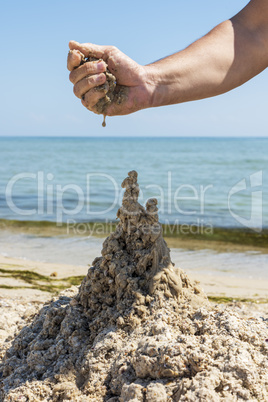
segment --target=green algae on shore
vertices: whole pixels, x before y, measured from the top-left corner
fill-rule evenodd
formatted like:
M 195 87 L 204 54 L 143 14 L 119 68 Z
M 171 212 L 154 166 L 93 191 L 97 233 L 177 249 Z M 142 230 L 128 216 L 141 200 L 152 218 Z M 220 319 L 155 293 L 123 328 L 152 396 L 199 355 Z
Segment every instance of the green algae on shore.
M 264 304 L 268 303 L 268 299 L 262 298 L 255 298 L 257 299 L 247 298 L 232 297 L 224 296 L 208 296 L 209 301 L 215 303 L 219 304 L 228 303 L 240 302 L 241 303 L 251 303 Z
M 173 247 L 184 248 L 184 242 L 195 240 L 198 249 L 198 242 L 204 243 L 205 248 L 212 248 L 217 249 L 217 245 L 227 245 L 242 246 L 246 248 L 255 249 L 265 253 L 268 252 L 268 229 L 263 229 L 261 234 L 249 229 L 231 228 L 225 228 L 213 227 L 212 230 L 202 230 L 197 226 L 191 226 L 191 230 L 185 231 L 184 225 L 174 224 L 162 224 L 163 235 L 167 242 Z M 61 235 L 72 236 L 92 236 L 104 238 L 115 230 L 117 222 L 80 222 L 71 227 L 66 223 L 59 225 L 55 222 L 45 221 L 21 221 L 0 219 L 0 229 L 36 235 L 41 235 L 47 237 Z M 83 231 L 79 231 L 79 225 L 83 227 Z M 186 248 L 188 247 L 186 243 Z
M 38 273 L 29 270 L 11 269 L 8 264 L 0 264 L 0 277 L 7 278 L 13 278 L 21 281 L 31 286 L 24 286 L 23 284 L 20 286 L 12 286 L 0 284 L 0 288 L 7 289 L 17 289 L 30 288 L 47 292 L 53 293 L 55 294 L 74 285 L 76 286 L 80 284 L 84 277 L 85 276 L 72 276 L 64 278 L 57 279 L 47 276 L 38 274 Z

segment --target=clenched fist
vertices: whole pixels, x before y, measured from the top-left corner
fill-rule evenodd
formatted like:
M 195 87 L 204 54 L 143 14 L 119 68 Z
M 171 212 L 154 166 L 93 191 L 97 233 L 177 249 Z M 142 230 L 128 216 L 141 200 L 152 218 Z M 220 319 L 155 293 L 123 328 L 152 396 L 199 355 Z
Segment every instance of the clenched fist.
M 81 44 L 71 40 L 69 44 L 70 50 L 68 57 L 67 66 L 70 71 L 70 80 L 74 85 L 73 90 L 75 95 L 80 98 L 82 103 L 86 108 L 95 113 L 102 113 L 109 116 L 129 114 L 145 108 L 150 107 L 151 89 L 147 68 L 138 64 L 123 53 L 114 46 L 101 46 L 88 43 Z M 111 102 L 99 102 L 106 97 L 110 85 L 104 85 L 107 81 L 108 71 L 111 73 L 110 76 L 114 76 L 116 85 L 114 91 L 114 95 Z M 97 106 L 101 104 L 106 105 L 102 108 Z M 89 61 L 85 62 L 86 57 L 93 61 Z

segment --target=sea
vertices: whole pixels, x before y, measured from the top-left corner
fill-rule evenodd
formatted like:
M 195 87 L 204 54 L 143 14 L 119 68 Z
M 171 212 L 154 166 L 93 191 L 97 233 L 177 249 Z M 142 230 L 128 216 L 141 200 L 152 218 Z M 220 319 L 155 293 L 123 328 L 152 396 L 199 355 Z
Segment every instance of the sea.
M 77 137 L 0 137 L 0 221 L 18 221 L 55 222 L 59 225 L 63 223 L 74 226 L 88 222 L 116 222 L 116 213 L 121 203 L 124 190 L 120 185 L 130 170 L 137 170 L 140 189 L 140 203 L 145 206 L 149 197 L 158 199 L 159 221 L 167 225 L 184 225 L 186 230 L 211 230 L 215 228 L 248 230 L 261 235 L 262 231 L 268 229 L 268 138 L 157 138 Z M 87 247 L 100 252 L 101 239 L 91 239 L 90 247 L 87 238 L 43 238 L 32 235 L 8 233 L 2 230 L 0 236 L 0 254 L 45 261 L 83 263 L 89 258 L 89 254 L 83 251 Z M 253 262 L 260 272 L 260 276 L 268 271 L 267 255 L 251 254 L 242 256 L 238 253 L 232 260 L 237 272 L 248 264 L 248 276 Z M 205 257 L 202 253 L 193 255 L 190 250 L 183 260 L 196 263 L 202 260 L 202 266 L 207 266 Z M 217 267 L 219 262 L 215 253 L 210 251 L 210 260 Z M 221 266 L 224 273 L 225 267 L 223 261 L 231 260 L 222 259 Z M 59 253 L 59 241 L 65 253 Z
M 0 219 L 68 222 L 70 220 L 82 222 L 115 221 L 124 190 L 120 185 L 130 170 L 137 170 L 140 189 L 140 203 L 145 205 L 148 198 L 158 198 L 160 221 L 164 223 L 180 223 L 226 227 L 245 227 L 260 229 L 268 226 L 268 138 L 94 138 L 49 138 L 14 138 L 0 137 Z

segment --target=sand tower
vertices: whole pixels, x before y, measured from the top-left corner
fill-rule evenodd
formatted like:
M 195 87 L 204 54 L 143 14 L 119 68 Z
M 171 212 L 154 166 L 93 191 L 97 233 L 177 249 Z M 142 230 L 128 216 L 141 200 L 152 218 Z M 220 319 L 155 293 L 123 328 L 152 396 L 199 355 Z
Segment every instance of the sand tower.
M 1 380 L 0 401 L 22 401 L 123 402 L 213 401 L 234 400 L 238 395 L 241 400 L 264 401 L 268 399 L 268 364 L 267 359 L 268 347 L 265 343 L 267 328 L 264 322 L 249 323 L 227 308 L 219 306 L 213 308 L 208 304 L 207 297 L 197 284 L 190 280 L 184 272 L 172 264 L 168 247 L 162 236 L 162 228 L 158 220 L 157 201 L 150 198 L 145 208 L 138 203 L 139 188 L 136 171 L 131 171 L 121 185 L 125 190 L 122 205 L 117 214 L 119 221 L 115 231 L 103 243 L 102 256 L 95 259 L 80 287 L 68 290 L 43 307 L 30 325 L 25 327 L 14 340 L 0 368 Z

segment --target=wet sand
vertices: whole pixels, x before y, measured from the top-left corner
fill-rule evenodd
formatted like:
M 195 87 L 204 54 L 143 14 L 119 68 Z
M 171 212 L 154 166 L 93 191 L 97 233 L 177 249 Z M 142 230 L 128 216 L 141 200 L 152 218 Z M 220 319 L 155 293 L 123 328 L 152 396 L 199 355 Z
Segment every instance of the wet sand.
M 79 277 L 87 275 L 88 266 L 79 266 L 64 264 L 57 264 L 26 260 L 15 258 L 5 257 L 0 255 L 0 269 L 10 272 L 0 273 L 0 298 L 6 298 L 20 297 L 25 300 L 38 299 L 49 299 L 53 293 L 36 289 L 30 284 L 21 279 L 16 278 L 12 271 L 30 271 L 48 277 L 58 279 L 73 277 Z M 202 273 L 185 271 L 191 279 L 199 281 L 202 288 L 209 297 L 217 298 L 221 301 L 232 299 L 243 300 L 252 300 L 256 302 L 263 302 L 268 301 L 268 279 L 240 278 L 235 278 L 231 276 L 207 275 Z M 56 275 L 51 277 L 51 274 Z M 46 284 L 44 279 L 43 284 Z M 68 282 L 65 286 L 68 287 Z
M 38 289 L 34 285 L 48 286 L 62 284 L 68 288 L 69 284 L 67 278 L 76 277 L 81 283 L 81 277 L 86 274 L 88 267 L 62 264 L 47 263 L 0 256 L 0 345 L 0 363 L 5 354 L 6 350 L 11 347 L 14 337 L 20 336 L 26 328 L 31 328 L 31 323 L 36 322 L 35 318 L 40 309 L 49 307 L 49 303 L 55 293 Z M 257 330 L 261 325 L 264 329 L 268 318 L 268 280 L 260 280 L 249 278 L 242 278 L 236 279 L 226 276 L 187 273 L 191 279 L 199 280 L 201 286 L 208 295 L 212 305 L 217 309 L 220 302 L 219 310 L 227 308 L 224 318 L 231 323 L 234 319 L 241 324 L 238 333 L 245 329 L 246 324 L 249 332 L 255 324 Z M 31 381 L 20 388 L 15 387 L 11 393 L 11 398 L 15 398 L 24 393 L 29 394 L 36 399 L 39 391 L 45 392 L 45 382 L 36 383 Z M 64 388 L 67 393 L 73 392 L 74 386 L 69 389 L 71 382 L 58 385 L 61 394 Z M 33 284 L 24 281 L 31 278 L 31 274 L 40 275 Z M 265 331 L 253 341 L 265 341 Z M 75 397 L 72 393 L 67 400 L 79 401 L 82 396 Z M 77 286 L 71 286 L 68 296 L 77 292 Z M 211 388 L 209 384 L 202 382 L 202 392 Z M 136 335 L 124 344 L 132 345 Z M 95 397 L 87 399 L 99 401 L 104 399 Z M 191 343 L 191 338 L 188 334 L 186 338 Z M 22 279 L 25 272 L 29 276 Z M 159 384 L 160 388 L 163 392 L 163 385 Z M 124 400 L 129 400 L 127 393 Z M 158 387 L 154 392 L 159 393 Z M 147 390 L 149 396 L 150 386 Z M 41 398 L 32 400 L 45 400 Z M 53 300 L 58 300 L 58 295 Z M 217 339 L 222 335 L 217 334 Z M 195 353 L 198 346 L 194 347 Z M 197 388 L 201 388 L 201 382 Z M 228 355 L 226 351 L 221 352 Z M 116 344 L 119 342 L 116 337 Z M 238 321 L 240 316 L 242 321 Z M 242 354 L 246 352 L 242 350 Z M 209 356 L 209 352 L 205 356 Z
M 220 269 L 217 258 L 214 272 L 205 251 L 173 250 L 176 264 L 172 264 L 170 251 L 162 236 L 162 229 L 158 220 L 156 199 L 149 200 L 144 209 L 138 202 L 139 189 L 136 171 L 131 171 L 121 185 L 126 188 L 122 205 L 117 214 L 120 221 L 114 233 L 105 240 L 99 257 L 94 259 L 92 270 L 82 264 L 78 266 L 79 247 L 74 249 L 73 260 L 69 253 L 70 242 L 65 243 L 65 252 L 55 239 L 49 249 L 40 236 L 36 243 L 29 236 L 28 259 L 12 258 L 15 249 L 7 247 L 11 244 L 17 245 L 13 237 L 1 243 L 6 245 L 8 255 L 0 257 L 0 311 L 2 319 L 0 327 L 0 358 L 9 349 L 0 367 L 3 378 L 0 393 L 4 400 L 16 400 L 23 397 L 39 401 L 52 399 L 105 401 L 136 401 L 200 400 L 217 400 L 240 396 L 245 400 L 267 400 L 267 330 L 268 282 L 265 260 L 249 260 L 248 269 L 237 258 L 231 268 L 235 253 L 225 252 Z M 41 247 L 45 263 L 29 259 Z M 57 249 L 60 255 L 66 254 L 65 259 L 56 261 Z M 196 260 L 187 269 L 187 256 Z M 86 262 L 90 245 L 82 242 L 82 248 L 86 248 Z M 28 247 L 23 236 L 23 251 Z M 215 264 L 214 252 L 209 253 Z M 98 255 L 92 246 L 91 253 Z M 260 268 L 257 261 L 264 262 Z M 36 314 L 45 301 L 44 307 Z

